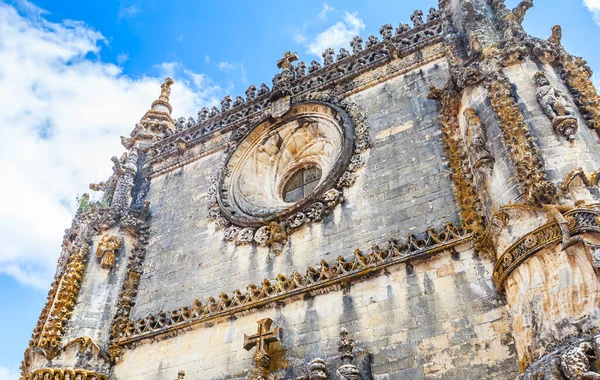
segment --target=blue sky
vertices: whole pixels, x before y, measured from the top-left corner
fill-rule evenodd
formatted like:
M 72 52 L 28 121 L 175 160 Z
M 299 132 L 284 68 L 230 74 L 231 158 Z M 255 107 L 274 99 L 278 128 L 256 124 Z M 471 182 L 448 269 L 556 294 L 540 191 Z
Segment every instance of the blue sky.
M 0 171 L 5 182 L 0 189 L 0 238 L 4 242 L 0 254 L 0 300 L 3 311 L 0 318 L 0 380 L 17 378 L 19 363 L 43 304 L 52 278 L 63 232 L 70 224 L 76 195 L 85 192 L 89 183 L 104 180 L 110 172 L 110 157 L 122 153 L 118 136 L 128 134 L 159 93 L 159 83 L 169 74 L 176 80 L 171 97 L 175 116 L 195 116 L 200 106 L 216 104 L 226 94 L 241 95 L 250 84 L 270 83 L 278 60 L 287 49 L 298 52 L 302 60 L 320 59 L 320 52 L 326 48 L 345 46 L 354 35 L 377 35 L 381 24 L 407 22 L 415 7 L 425 10 L 437 5 L 437 0 L 399 1 L 246 1 L 235 2 L 166 0 L 89 1 L 51 0 L 4 2 L 0 0 Z M 600 53 L 597 47 L 600 40 L 600 0 L 538 0 L 523 24 L 532 35 L 547 37 L 553 24 L 563 25 L 563 43 L 571 53 L 584 56 L 595 71 L 600 71 Z M 506 0 L 511 7 L 517 0 Z

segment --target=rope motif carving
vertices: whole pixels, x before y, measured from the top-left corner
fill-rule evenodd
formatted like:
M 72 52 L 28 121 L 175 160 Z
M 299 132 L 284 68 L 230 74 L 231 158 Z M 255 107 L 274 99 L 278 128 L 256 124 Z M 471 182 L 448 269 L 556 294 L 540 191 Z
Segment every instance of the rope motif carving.
M 83 369 L 72 369 L 50 368 L 44 368 L 33 371 L 25 380 L 107 380 L 109 379 L 108 375 L 95 372 Z
M 498 287 L 502 288 L 507 278 L 519 265 L 539 251 L 552 244 L 560 242 L 563 236 L 560 226 L 557 222 L 550 222 L 532 231 L 521 238 L 506 250 L 498 259 L 494 269 L 493 277 Z M 600 233 L 600 213 L 587 209 L 574 209 L 564 214 L 567 221 L 569 230 L 571 236 L 587 232 L 595 232 Z

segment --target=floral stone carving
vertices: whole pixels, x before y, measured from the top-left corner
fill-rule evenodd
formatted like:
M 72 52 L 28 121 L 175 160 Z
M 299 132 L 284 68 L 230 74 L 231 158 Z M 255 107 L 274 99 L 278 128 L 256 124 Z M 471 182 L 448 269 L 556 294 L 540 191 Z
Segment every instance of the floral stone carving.
M 320 221 L 344 200 L 343 188 L 352 186 L 357 178 L 355 172 L 365 163 L 361 153 L 369 147 L 365 118 L 354 104 L 346 102 L 343 107 L 318 101 L 308 101 L 290 105 L 289 110 L 279 117 L 273 117 L 258 123 L 255 127 L 232 136 L 232 145 L 236 147 L 227 158 L 223 170 L 211 179 L 213 183 L 208 192 L 213 198 L 208 218 L 214 219 L 218 227 L 224 228 L 224 239 L 239 244 L 250 243 L 270 247 L 276 255 L 281 252 L 290 233 L 308 223 Z

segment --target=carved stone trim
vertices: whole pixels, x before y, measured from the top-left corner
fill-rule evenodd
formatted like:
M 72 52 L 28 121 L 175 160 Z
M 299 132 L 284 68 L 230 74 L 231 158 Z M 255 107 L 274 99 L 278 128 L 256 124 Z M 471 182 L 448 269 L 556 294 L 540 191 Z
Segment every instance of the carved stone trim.
M 285 83 L 285 89 L 290 95 L 295 96 L 334 87 L 339 84 L 346 83 L 364 73 L 389 63 L 394 58 L 407 56 L 428 46 L 441 42 L 442 24 L 445 19 L 435 17 L 430 21 L 401 31 L 391 38 L 385 38 L 380 41 L 374 36 L 370 36 L 365 48 L 360 43 L 360 48 L 354 49 L 353 54 L 348 56 L 340 55 L 336 61 L 328 61 L 322 68 L 319 64 L 310 68 L 308 73 L 296 74 L 294 79 Z M 251 123 L 250 119 L 264 117 L 271 103 L 271 96 L 280 90 L 276 85 L 270 91 L 264 84 L 257 94 L 255 85 L 248 89 L 245 102 L 238 101 L 234 106 L 227 106 L 221 111 L 215 108 L 210 114 L 206 111 L 196 123 L 185 124 L 185 128 L 178 128 L 178 132 L 153 145 L 154 153 L 153 163 L 168 156 L 180 154 L 178 142 L 181 138 L 185 141 L 188 148 L 219 133 L 224 134 Z M 305 68 L 305 64 L 301 61 L 294 69 Z M 283 82 L 280 77 L 275 76 L 274 81 Z
M 197 324 L 229 316 L 301 294 L 317 292 L 321 293 L 330 289 L 334 289 L 342 283 L 359 279 L 390 266 L 435 254 L 467 241 L 471 238 L 471 234 L 449 223 L 437 234 L 432 229 L 428 229 L 423 240 L 411 234 L 405 242 L 401 244 L 392 239 L 386 249 L 381 249 L 375 244 L 367 255 L 357 249 L 352 257 L 348 259 L 340 256 L 336 262 L 330 263 L 323 260 L 318 267 L 309 267 L 304 275 L 294 271 L 289 277 L 279 274 L 275 280 L 264 280 L 260 286 L 250 284 L 245 291 L 236 290 L 230 295 L 223 293 L 216 297 L 209 297 L 206 305 L 196 299 L 194 305 L 156 314 L 135 321 L 123 318 L 121 323 L 115 324 L 114 337 L 115 352 L 124 346 L 150 338 L 161 336 L 167 337 L 181 330 Z
M 564 71 L 567 83 L 573 94 L 575 102 L 579 108 L 580 112 L 585 120 L 589 128 L 594 129 L 600 134 L 600 97 L 591 79 L 592 73 L 584 60 L 580 58 L 575 58 L 571 57 L 564 65 Z
M 74 380 L 78 379 L 95 380 L 109 380 L 109 375 L 98 373 L 93 371 L 82 369 L 45 368 L 42 369 L 38 369 L 32 372 L 29 376 L 20 378 L 23 380 L 45 380 L 49 379 L 56 380 Z
M 500 77 L 490 81 L 487 86 L 490 102 L 495 113 L 506 144 L 510 153 L 515 169 L 515 176 L 522 190 L 525 201 L 534 205 L 551 204 L 555 198 L 556 189 L 552 183 L 548 181 L 545 169 L 538 154 L 537 149 L 531 136 L 529 127 L 525 121 L 512 90 L 510 82 L 506 78 Z
M 486 222 L 482 207 L 482 203 L 475 186 L 467 151 L 460 135 L 459 117 L 460 99 L 458 94 L 449 82 L 444 89 L 440 90 L 431 87 L 428 97 L 439 102 L 442 137 L 445 152 L 451 172 L 451 179 L 454 184 L 453 189 L 463 222 L 468 231 L 472 233 L 474 237 L 475 248 L 479 253 L 489 257 L 494 256 L 486 231 Z
M 77 252 L 70 257 L 65 272 L 56 283 L 56 291 L 51 293 L 52 298 L 47 305 L 48 315 L 45 321 L 34 330 L 34 339 L 31 343 L 35 346 L 44 350 L 47 356 L 53 356 L 53 352 L 60 348 L 62 337 L 65 331 L 67 322 L 71 317 L 71 314 L 75 306 L 80 289 L 82 285 L 87 265 L 87 255 L 90 247 L 86 244 L 77 250 Z
M 558 222 L 549 222 L 523 236 L 512 245 L 501 255 L 500 255 L 494 268 L 493 276 L 498 288 L 503 288 L 505 282 L 509 275 L 522 263 L 539 251 L 553 244 L 561 242 L 563 238 L 563 233 Z M 571 236 L 589 232 L 600 233 L 600 213 L 591 209 L 578 208 L 566 212 L 564 216 L 568 224 L 568 230 Z

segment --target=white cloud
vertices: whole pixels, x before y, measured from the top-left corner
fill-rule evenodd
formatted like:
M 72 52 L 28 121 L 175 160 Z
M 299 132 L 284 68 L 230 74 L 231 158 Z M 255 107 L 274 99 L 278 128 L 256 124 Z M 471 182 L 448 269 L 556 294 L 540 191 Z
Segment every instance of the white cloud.
M 2 367 L 0 367 L 0 380 L 14 380 L 19 378 L 20 376 L 20 372 L 8 368 Z
M 237 69 L 239 65 L 237 64 L 233 64 L 226 61 L 220 61 L 218 65 L 219 70 L 224 71 L 232 71 Z
M 119 135 L 127 135 L 160 93 L 160 85 L 167 71 L 175 80 L 171 94 L 174 116 L 193 115 L 204 105 L 219 103 L 220 88 L 202 74 L 197 74 L 176 63 L 159 64 L 162 77 L 145 76 L 135 79 L 124 75 L 118 65 L 103 62 L 92 55 L 100 55 L 105 39 L 101 34 L 82 23 L 72 22 L 52 23 L 42 18 L 43 12 L 28 2 L 18 8 L 0 1 L 0 131 L 0 175 L 3 180 L 0 189 L 0 236 L 4 246 L 0 253 L 0 273 L 12 276 L 22 283 L 42 288 L 47 288 L 53 274 L 64 229 L 70 226 L 76 195 L 87 191 L 88 184 L 106 179 L 110 173 L 110 156 L 122 154 Z
M 120 66 L 121 65 L 127 61 L 129 60 L 129 55 L 126 53 L 122 53 L 117 56 L 117 62 Z
M 184 38 L 184 34 L 182 33 L 176 37 L 175 38 L 176 41 L 181 42 L 182 42 Z
M 594 19 L 599 26 L 600 24 L 600 0 L 583 0 L 583 4 L 593 13 L 594 17 Z
M 336 23 L 317 35 L 314 40 L 305 45 L 308 53 L 318 56 L 320 56 L 325 49 L 332 48 L 335 50 L 342 46 L 347 45 L 352 38 L 360 33 L 365 27 L 364 22 L 359 18 L 357 13 L 344 12 L 343 20 Z
M 327 17 L 328 13 L 335 11 L 335 8 L 331 6 L 326 3 L 323 3 L 322 9 L 319 13 L 318 16 L 320 19 L 324 19 Z
M 132 6 L 126 7 L 121 9 L 119 13 L 119 19 L 124 18 L 131 18 L 135 16 L 139 11 L 137 7 L 134 5 L 130 5 Z

